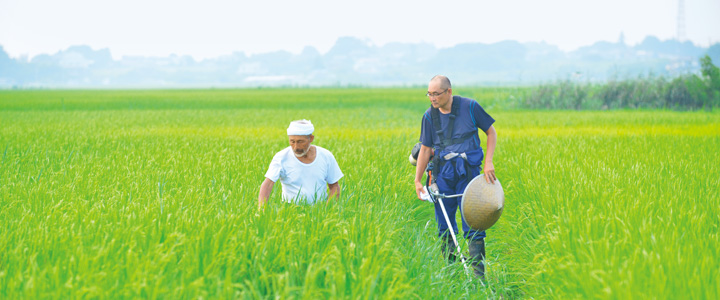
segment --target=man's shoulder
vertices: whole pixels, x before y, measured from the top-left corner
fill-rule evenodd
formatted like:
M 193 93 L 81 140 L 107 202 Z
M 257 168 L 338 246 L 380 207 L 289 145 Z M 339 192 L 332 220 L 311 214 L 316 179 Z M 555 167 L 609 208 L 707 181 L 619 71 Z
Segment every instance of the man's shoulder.
M 432 105 L 430 105 L 425 112 L 426 115 L 430 115 L 430 114 L 433 109 Z
M 279 151 L 274 155 L 273 159 L 282 159 L 292 152 L 292 148 L 288 146 L 288 147 L 285 148 Z
M 466 112 L 468 115 L 472 115 L 474 110 L 478 109 L 483 110 L 482 106 L 475 100 L 471 98 L 459 96 L 455 96 L 453 97 L 458 97 L 453 101 L 458 101 L 459 106 L 459 110 L 462 111 Z
M 423 115 L 423 121 L 427 120 L 430 121 L 431 117 L 431 113 L 433 108 L 431 104 L 426 110 L 424 114 Z
M 472 103 L 477 103 L 477 101 L 471 98 L 461 96 L 457 95 L 454 95 L 453 101 L 459 101 L 457 102 L 461 105 L 468 105 Z
M 328 155 L 332 156 L 333 155 L 332 152 L 327 149 L 324 148 L 316 145 L 314 145 L 316 148 L 317 153 L 323 155 L 328 156 Z

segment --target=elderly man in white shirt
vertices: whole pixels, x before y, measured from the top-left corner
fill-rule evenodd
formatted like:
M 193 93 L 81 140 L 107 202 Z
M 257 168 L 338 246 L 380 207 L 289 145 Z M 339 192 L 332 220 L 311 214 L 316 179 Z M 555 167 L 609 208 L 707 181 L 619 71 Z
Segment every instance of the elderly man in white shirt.
M 265 175 L 265 179 L 261 185 L 258 198 L 258 207 L 261 208 L 268 200 L 275 182 L 279 179 L 282 185 L 282 197 L 283 201 L 297 204 L 302 203 L 313 204 L 328 198 L 339 197 L 340 193 L 339 180 L 344 176 L 336 160 L 331 152 L 319 146 L 311 145 L 314 139 L 314 127 L 309 120 L 298 120 L 290 123 L 287 132 L 290 146 L 275 154 Z

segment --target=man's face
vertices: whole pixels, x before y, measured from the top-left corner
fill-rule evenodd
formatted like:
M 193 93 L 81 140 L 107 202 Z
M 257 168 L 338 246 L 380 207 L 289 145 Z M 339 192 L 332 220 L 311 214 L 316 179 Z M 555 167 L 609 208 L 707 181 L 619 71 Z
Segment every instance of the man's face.
M 438 80 L 434 80 L 429 83 L 428 89 L 428 93 L 427 93 L 433 107 L 436 108 L 443 107 L 450 101 L 451 97 L 451 89 L 442 88 L 441 82 Z
M 311 135 L 288 135 L 289 143 L 294 153 L 298 157 L 302 157 L 306 156 L 309 151 L 312 142 L 315 136 Z

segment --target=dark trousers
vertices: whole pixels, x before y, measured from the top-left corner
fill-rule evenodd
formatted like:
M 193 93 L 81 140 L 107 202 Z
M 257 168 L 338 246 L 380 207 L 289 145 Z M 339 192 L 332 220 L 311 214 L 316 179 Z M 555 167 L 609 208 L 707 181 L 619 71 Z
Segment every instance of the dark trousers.
M 439 192 L 447 195 L 462 194 L 469 182 L 465 176 L 462 178 L 450 178 L 442 176 L 438 178 L 437 177 Z M 461 204 L 462 197 L 457 197 L 453 198 L 437 199 L 443 202 L 454 233 L 458 235 L 458 228 L 456 220 L 456 213 Z M 439 203 L 435 203 L 435 216 L 438 226 L 438 236 L 443 237 L 449 235 L 449 228 Z M 471 228 L 461 214 L 462 226 L 465 238 L 469 240 L 479 240 L 486 237 L 485 231 L 477 231 Z M 471 178 L 478 176 L 480 172 L 478 167 L 472 169 L 472 174 Z

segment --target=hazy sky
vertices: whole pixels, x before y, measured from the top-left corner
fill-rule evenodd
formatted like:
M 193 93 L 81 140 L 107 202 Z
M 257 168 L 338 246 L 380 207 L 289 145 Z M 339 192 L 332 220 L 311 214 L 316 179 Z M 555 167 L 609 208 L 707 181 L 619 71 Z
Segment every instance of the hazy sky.
M 627 44 L 634 45 L 650 34 L 664 40 L 676 37 L 678 0 L 498 0 L 494 1 L 426 0 L 401 1 L 383 0 L 277 0 L 231 1 L 209 0 L 187 1 L 181 0 L 0 0 L 0 43 L 11 57 L 32 56 L 42 53 L 53 54 L 72 45 L 89 45 L 94 49 L 109 48 L 115 58 L 131 55 L 166 56 L 171 54 L 190 55 L 197 59 L 209 58 L 241 51 L 249 54 L 283 50 L 299 53 L 305 46 L 314 46 L 323 54 L 343 35 L 365 39 L 377 46 L 390 42 L 427 42 L 442 48 L 469 42 L 492 43 L 508 39 L 522 42 L 543 41 L 569 51 L 599 41 L 617 41 L 622 31 Z M 687 38 L 696 44 L 705 47 L 720 41 L 720 0 L 685 0 L 685 28 Z

